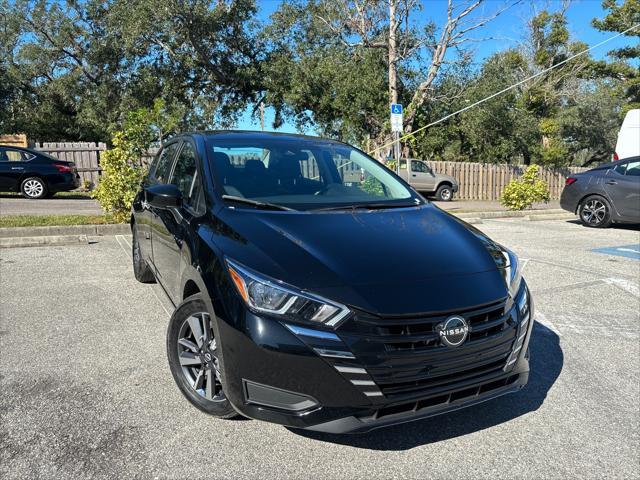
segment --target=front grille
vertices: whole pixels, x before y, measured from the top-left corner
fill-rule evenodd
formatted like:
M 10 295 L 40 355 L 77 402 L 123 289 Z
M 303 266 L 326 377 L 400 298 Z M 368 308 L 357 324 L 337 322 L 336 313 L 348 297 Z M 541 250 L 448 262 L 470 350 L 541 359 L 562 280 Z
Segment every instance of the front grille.
M 456 402 L 469 400 L 475 397 L 494 391 L 512 384 L 518 379 L 519 375 L 512 375 L 512 376 L 493 381 L 462 390 L 453 393 L 436 396 L 414 402 L 384 407 L 376 410 L 371 419 L 376 420 L 393 415 L 404 414 L 418 412 L 424 409 L 437 406 L 445 406 Z
M 463 311 L 413 317 L 381 317 L 359 312 L 338 328 L 340 336 L 355 356 L 358 363 L 363 366 L 387 399 L 406 397 L 435 395 L 466 386 L 472 387 L 496 375 L 501 374 L 510 355 L 517 332 L 517 320 L 515 309 L 506 310 L 506 301 L 501 301 Z M 469 334 L 463 346 L 453 348 L 445 346 L 440 341 L 437 327 L 453 314 L 463 316 L 469 325 Z

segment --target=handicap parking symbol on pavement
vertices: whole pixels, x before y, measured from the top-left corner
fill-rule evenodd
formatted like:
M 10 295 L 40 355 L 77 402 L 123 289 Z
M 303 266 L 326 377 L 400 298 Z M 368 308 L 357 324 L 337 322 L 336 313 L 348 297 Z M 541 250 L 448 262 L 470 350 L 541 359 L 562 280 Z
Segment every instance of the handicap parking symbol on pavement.
M 597 248 L 592 250 L 593 252 L 606 254 L 620 256 L 640 260 L 640 244 L 630 244 L 632 245 L 627 245 L 611 247 Z

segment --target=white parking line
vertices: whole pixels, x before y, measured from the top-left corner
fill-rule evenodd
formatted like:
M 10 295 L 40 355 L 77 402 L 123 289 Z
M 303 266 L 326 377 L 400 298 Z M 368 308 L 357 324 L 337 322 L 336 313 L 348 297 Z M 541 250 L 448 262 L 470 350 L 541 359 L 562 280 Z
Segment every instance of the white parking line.
M 545 326 L 558 335 L 558 337 L 561 337 L 562 335 L 555 325 L 540 311 L 538 310 L 537 309 L 535 313 L 536 317 L 536 321 L 537 321 Z
M 130 260 L 131 258 L 131 247 L 126 240 L 123 235 L 115 235 L 115 238 L 120 247 L 121 247 Z M 122 243 L 121 240 L 128 246 L 129 246 L 129 249 L 126 249 Z
M 637 285 L 630 281 L 624 279 L 618 278 L 605 278 L 602 282 L 615 286 L 628 293 L 629 293 L 638 298 L 640 298 L 640 289 Z

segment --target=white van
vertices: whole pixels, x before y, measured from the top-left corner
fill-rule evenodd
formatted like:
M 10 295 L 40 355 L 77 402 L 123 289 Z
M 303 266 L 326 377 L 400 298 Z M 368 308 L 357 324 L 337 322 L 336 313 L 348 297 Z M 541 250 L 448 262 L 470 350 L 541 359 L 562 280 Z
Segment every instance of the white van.
M 638 156 L 640 156 L 640 109 L 633 109 L 628 111 L 625 117 L 620 130 L 618 134 L 616 147 L 613 160 L 623 159 Z

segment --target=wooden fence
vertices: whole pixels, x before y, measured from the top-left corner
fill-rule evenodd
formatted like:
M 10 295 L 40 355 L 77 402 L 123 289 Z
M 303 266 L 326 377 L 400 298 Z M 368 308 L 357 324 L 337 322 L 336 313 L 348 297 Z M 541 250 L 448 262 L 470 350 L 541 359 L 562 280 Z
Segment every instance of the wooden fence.
M 454 198 L 465 200 L 498 200 L 504 188 L 511 180 L 519 178 L 524 172 L 526 166 L 520 165 L 486 164 L 463 162 L 439 161 L 430 161 L 429 164 L 436 173 L 446 174 L 456 178 L 459 184 L 459 190 Z M 570 167 L 561 169 L 555 169 L 541 168 L 539 177 L 547 182 L 549 186 L 551 199 L 559 199 L 564 186 L 566 177 L 573 173 L 581 172 L 588 169 L 579 167 Z
M 37 143 L 33 145 L 33 148 L 53 156 L 61 160 L 75 162 L 82 181 L 90 181 L 93 185 L 97 184 L 101 170 L 99 166 L 100 154 L 107 149 L 106 143 L 84 142 L 78 142 L 48 143 Z
M 43 143 L 34 143 L 33 148 L 65 161 L 71 161 L 75 163 L 82 181 L 89 180 L 95 187 L 101 174 L 100 161 L 100 156 L 107 148 L 105 143 L 85 142 L 70 142 L 58 143 L 47 142 Z M 141 159 L 141 164 L 149 164 L 153 159 L 158 149 L 150 149 Z
M 521 165 L 486 164 L 463 162 L 439 161 L 430 161 L 429 164 L 435 172 L 449 175 L 457 179 L 460 188 L 455 198 L 466 200 L 498 200 L 505 186 L 512 180 L 520 177 L 526 167 Z M 35 144 L 34 148 L 54 156 L 60 159 L 75 162 L 82 179 L 97 184 L 101 172 L 100 165 L 100 154 L 107 149 L 105 143 L 70 143 L 45 143 Z M 580 172 L 587 169 L 578 167 L 570 167 L 562 169 L 541 169 L 540 177 L 548 183 L 552 199 L 559 199 L 567 176 L 571 174 Z M 158 149 L 152 149 L 141 159 L 142 163 L 147 164 L 151 161 Z M 242 159 L 232 159 L 233 163 L 243 163 Z
M 28 145 L 27 138 L 25 134 L 2 134 L 0 137 L 0 144 L 3 145 L 22 147 L 27 147 Z

